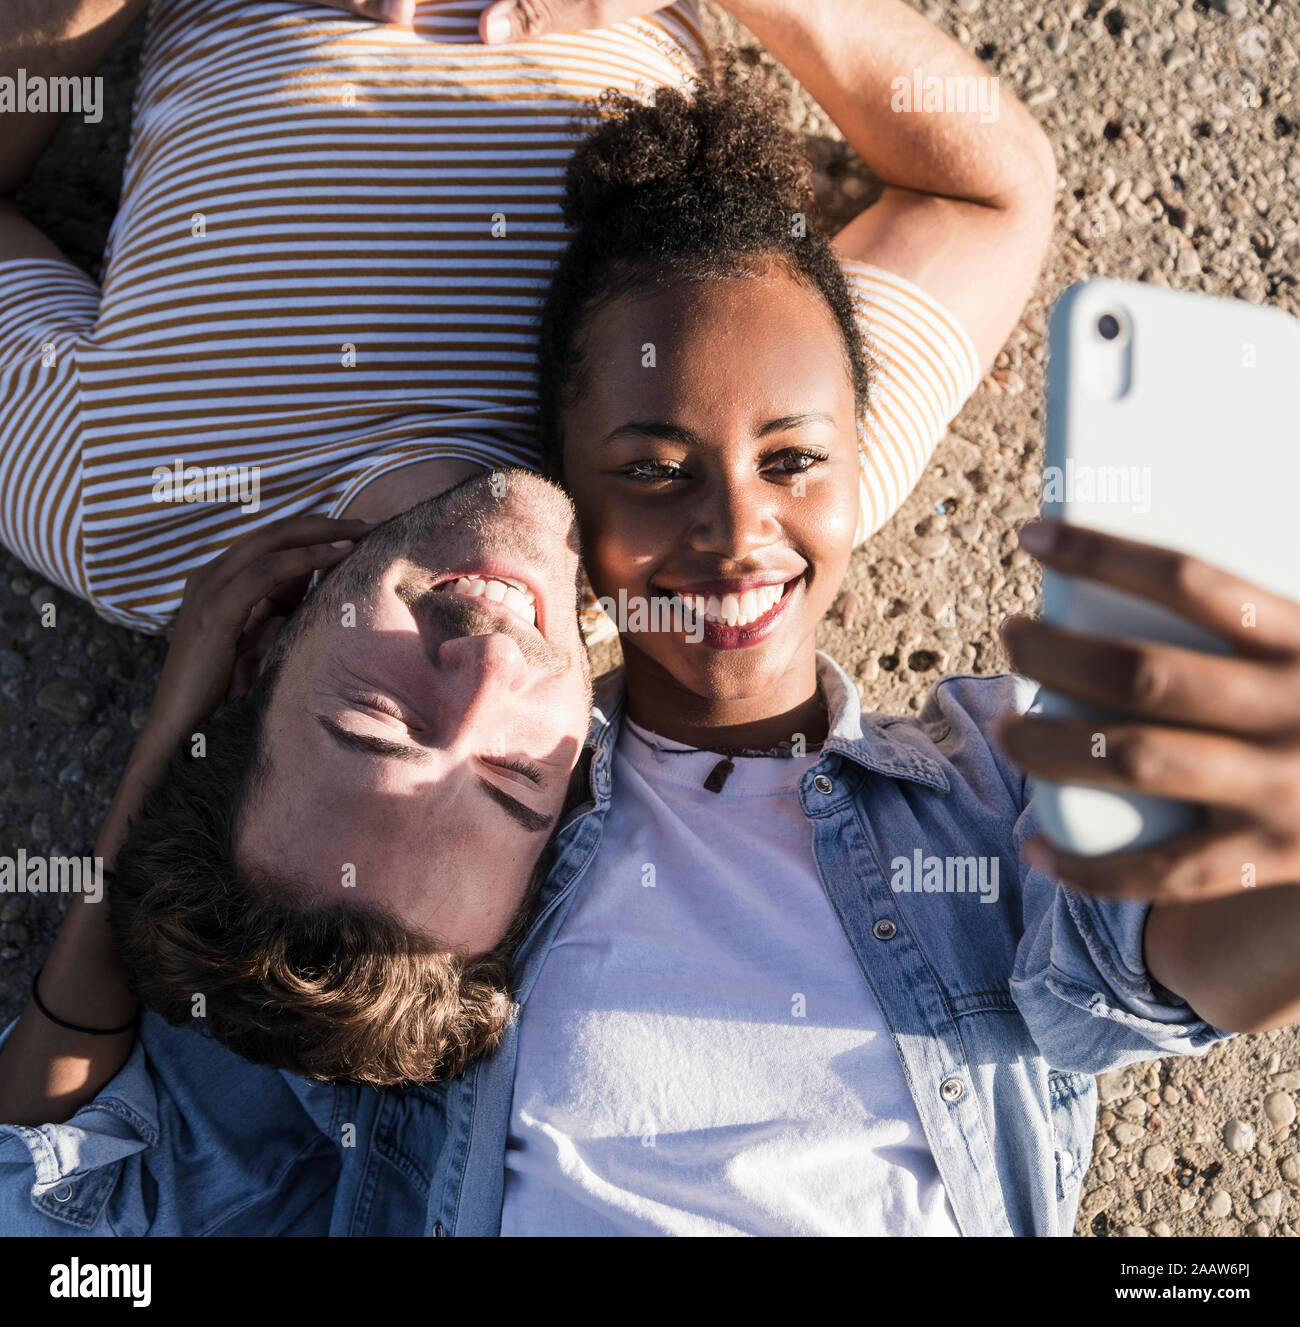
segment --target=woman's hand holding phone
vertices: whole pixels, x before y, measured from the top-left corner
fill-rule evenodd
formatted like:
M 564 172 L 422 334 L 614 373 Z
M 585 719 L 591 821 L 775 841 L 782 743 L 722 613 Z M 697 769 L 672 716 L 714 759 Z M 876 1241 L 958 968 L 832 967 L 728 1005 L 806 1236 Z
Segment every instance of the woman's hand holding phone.
M 1033 775 L 1069 784 L 1089 784 L 1199 803 L 1208 813 L 1203 826 L 1143 849 L 1089 857 L 1063 852 L 1041 839 L 1030 841 L 1034 863 L 1074 888 L 1101 895 L 1179 903 L 1230 897 L 1247 888 L 1300 883 L 1300 606 L 1188 555 L 1056 522 L 1037 522 L 1021 530 L 1021 545 L 1047 567 L 1110 586 L 1164 606 L 1226 641 L 1234 653 L 1213 655 L 1153 642 L 1092 636 L 1026 618 L 1009 619 L 1002 632 L 1015 669 L 1067 697 L 1122 713 L 1122 722 L 1017 716 L 1005 720 L 1000 737 L 1007 754 Z

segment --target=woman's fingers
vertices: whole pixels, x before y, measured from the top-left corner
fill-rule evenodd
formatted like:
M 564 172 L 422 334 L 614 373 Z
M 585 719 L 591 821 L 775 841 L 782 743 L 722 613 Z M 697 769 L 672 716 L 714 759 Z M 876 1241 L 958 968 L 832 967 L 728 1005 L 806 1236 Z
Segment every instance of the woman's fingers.
M 409 24 L 413 21 L 415 9 L 415 0 L 313 0 L 313 2 L 381 22 L 400 24 Z
M 331 567 L 346 557 L 354 545 L 352 541 L 332 541 L 270 551 L 262 554 L 241 568 L 237 576 L 228 581 L 221 598 L 228 600 L 229 617 L 243 628 L 261 601 L 267 601 L 268 608 L 284 613 L 291 586 L 300 585 L 298 599 L 306 589 L 306 583 L 314 572 Z
M 1088 703 L 1160 721 L 1265 736 L 1300 730 L 1300 667 L 1292 659 L 1225 657 L 1153 642 L 1115 640 L 1079 633 L 1028 618 L 1011 618 L 1003 626 L 1001 634 L 1015 668 L 1053 690 Z
M 1268 748 L 1230 736 L 1153 725 L 1017 716 L 1004 719 L 998 732 L 998 741 L 1015 762 L 1037 777 L 1067 783 L 1119 788 L 1131 792 L 1235 809 L 1265 820 L 1294 824 L 1300 839 L 1300 754 L 1287 747 Z
M 1238 824 L 1209 826 L 1171 839 L 1150 849 L 1093 857 L 1081 857 L 1058 850 L 1040 837 L 1026 844 L 1026 859 L 1049 875 L 1082 892 L 1113 898 L 1183 903 L 1236 895 L 1244 888 L 1287 881 L 1294 867 L 1294 846 L 1273 843 L 1253 829 Z
M 1062 573 L 1100 582 L 1156 602 L 1226 640 L 1244 654 L 1258 656 L 1282 653 L 1300 654 L 1300 604 L 1270 593 L 1223 570 L 1185 554 L 1054 521 L 1036 521 L 1020 529 L 1020 546 L 1045 565 Z
M 579 28 L 600 26 L 592 16 L 593 6 L 589 0 L 498 0 L 486 8 L 480 16 L 479 33 L 484 44 L 505 44 L 539 38 L 553 32 L 565 31 L 567 25 L 577 24 Z
M 234 661 L 225 697 L 226 701 L 232 701 L 251 688 L 256 681 L 261 662 L 286 620 L 285 615 L 270 608 L 249 623 L 236 645 Z M 270 605 L 271 601 L 263 600 L 255 607 L 255 612 Z
M 190 583 L 199 585 L 207 592 L 218 592 L 259 560 L 279 550 L 301 546 L 326 545 L 338 541 L 355 541 L 374 527 L 372 522 L 356 519 L 343 520 L 321 516 L 294 516 L 274 521 L 237 539 L 223 552 L 191 576 Z
M 478 34 L 485 44 L 503 44 L 540 38 L 553 33 L 569 33 L 606 27 L 665 8 L 672 0 L 497 0 L 481 11 Z
M 251 627 L 273 617 L 284 618 L 300 603 L 306 592 L 311 580 L 311 573 L 307 573 L 276 587 L 272 592 L 254 604 L 248 614 L 247 625 Z
M 237 539 L 212 564 L 238 565 L 262 554 L 282 548 L 358 538 L 373 527 L 374 522 L 358 519 L 341 519 L 315 515 L 302 515 L 277 519 Z

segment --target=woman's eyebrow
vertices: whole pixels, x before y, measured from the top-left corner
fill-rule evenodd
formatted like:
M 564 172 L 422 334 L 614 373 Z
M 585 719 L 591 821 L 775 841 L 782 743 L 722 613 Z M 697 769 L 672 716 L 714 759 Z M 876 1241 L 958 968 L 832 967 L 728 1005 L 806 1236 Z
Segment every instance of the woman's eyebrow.
M 612 430 L 602 441 L 603 446 L 623 437 L 646 438 L 676 442 L 684 446 L 702 446 L 702 440 L 691 430 L 682 426 L 660 421 L 629 421 Z M 754 436 L 760 437 L 812 423 L 821 423 L 834 426 L 834 420 L 829 414 L 819 411 L 808 411 L 781 416 L 768 421 L 759 427 Z
M 824 423 L 830 425 L 835 425 L 832 417 L 824 412 L 816 411 L 810 411 L 783 416 L 769 421 L 759 428 L 756 436 L 762 436 L 811 423 Z
M 684 427 L 664 422 L 648 421 L 629 421 L 612 430 L 602 441 L 603 446 L 620 437 L 652 438 L 677 442 L 686 446 L 700 446 L 702 440 L 690 430 Z

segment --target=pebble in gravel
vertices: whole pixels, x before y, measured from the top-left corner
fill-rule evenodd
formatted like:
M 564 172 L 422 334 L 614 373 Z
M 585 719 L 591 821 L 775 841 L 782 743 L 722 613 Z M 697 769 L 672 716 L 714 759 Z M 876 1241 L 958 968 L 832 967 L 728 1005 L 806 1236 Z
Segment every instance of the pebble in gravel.
M 37 705 L 55 714 L 69 724 L 81 723 L 90 715 L 93 705 L 93 699 L 85 689 L 63 679 L 55 679 L 41 687 L 35 696 Z
M 1176 44 L 1167 50 L 1162 58 L 1165 69 L 1171 73 L 1175 72 L 1193 61 L 1195 57 L 1192 51 L 1185 46 Z
M 1174 1156 L 1168 1147 L 1162 1143 L 1157 1143 L 1145 1149 L 1142 1159 L 1142 1165 L 1145 1170 L 1155 1173 L 1164 1173 L 1170 1171 L 1174 1164 Z
M 1296 1118 L 1297 1109 L 1294 1101 L 1286 1092 L 1275 1091 L 1266 1095 L 1263 1102 L 1263 1109 L 1266 1116 L 1276 1129 L 1284 1129 L 1293 1123 Z
M 1115 1070 L 1100 1075 L 1098 1079 L 1099 1100 L 1103 1103 L 1121 1100 L 1131 1095 L 1134 1090 L 1134 1081 L 1132 1073 L 1127 1070 Z
M 1223 1140 L 1224 1144 L 1230 1152 L 1239 1153 L 1248 1151 L 1255 1146 L 1256 1136 L 1254 1126 L 1248 1122 L 1237 1119 L 1232 1119 L 1223 1128 Z
M 1242 32 L 1237 40 L 1238 49 L 1246 60 L 1251 62 L 1261 60 L 1267 56 L 1271 45 L 1271 37 L 1266 27 L 1254 26 Z

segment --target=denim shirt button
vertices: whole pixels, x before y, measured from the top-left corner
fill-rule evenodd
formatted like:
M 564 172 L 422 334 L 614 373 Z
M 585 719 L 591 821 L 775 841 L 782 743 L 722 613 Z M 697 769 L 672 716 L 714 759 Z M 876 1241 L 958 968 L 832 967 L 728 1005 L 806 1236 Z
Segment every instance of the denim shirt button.
M 895 936 L 897 929 L 895 923 L 888 919 L 880 919 L 873 925 L 873 934 L 878 940 L 887 941 Z
M 964 1086 L 960 1079 L 953 1078 L 944 1081 L 940 1088 L 941 1095 L 946 1102 L 953 1103 L 961 1099 L 964 1094 Z
M 53 1191 L 53 1196 L 55 1200 L 61 1203 L 66 1203 L 73 1197 L 73 1190 L 71 1185 L 65 1183 L 61 1185 Z
M 441 1221 L 437 1221 L 434 1226 L 433 1233 L 435 1237 L 443 1237 L 444 1231 Z
M 819 774 L 814 777 L 813 784 L 817 792 L 826 795 L 830 794 L 833 790 L 834 786 L 832 780 L 824 774 Z

